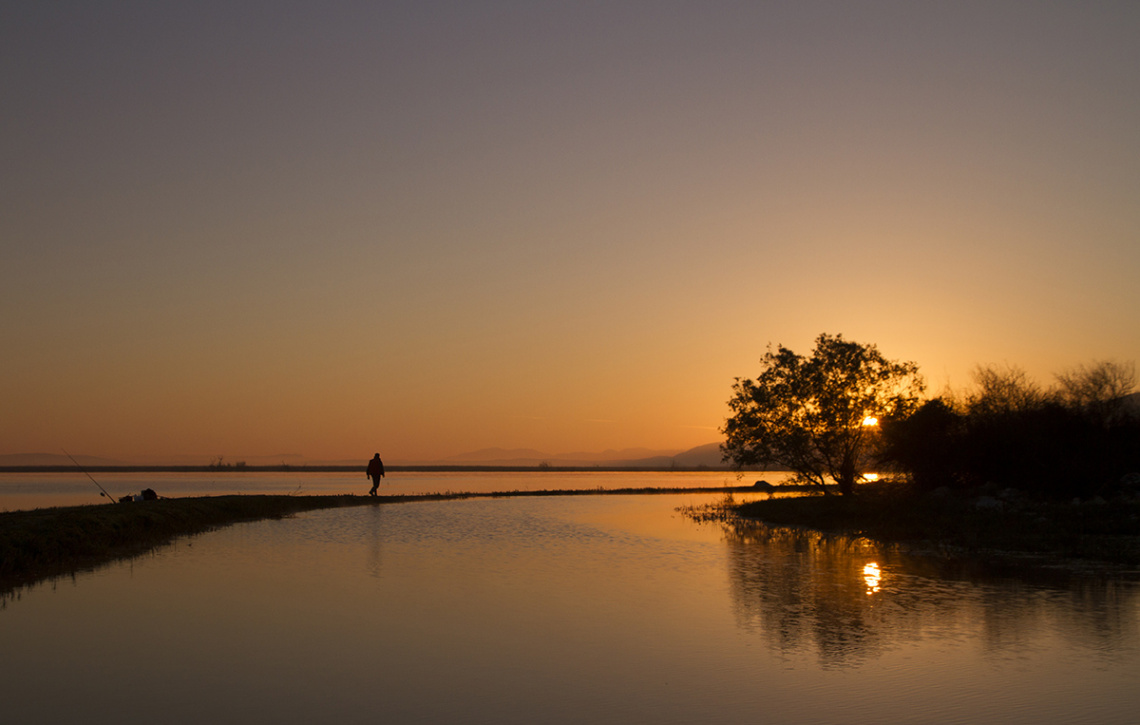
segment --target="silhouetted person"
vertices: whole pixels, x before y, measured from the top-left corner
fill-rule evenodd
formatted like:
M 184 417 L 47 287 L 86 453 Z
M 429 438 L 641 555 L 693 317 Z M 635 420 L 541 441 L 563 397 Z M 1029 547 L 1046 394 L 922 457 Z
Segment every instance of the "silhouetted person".
M 383 464 L 379 454 L 380 453 L 376 453 L 373 458 L 369 461 L 366 472 L 366 476 L 371 478 L 372 482 L 372 486 L 368 495 L 376 496 L 377 489 L 381 478 L 385 475 Z

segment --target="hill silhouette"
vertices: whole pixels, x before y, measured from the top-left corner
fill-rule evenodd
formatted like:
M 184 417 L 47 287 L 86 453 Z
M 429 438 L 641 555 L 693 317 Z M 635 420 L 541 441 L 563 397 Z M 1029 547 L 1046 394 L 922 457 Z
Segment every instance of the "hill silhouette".
M 545 464 L 556 467 L 592 468 L 696 468 L 727 469 L 720 456 L 719 443 L 710 443 L 687 450 L 638 448 L 612 449 L 597 452 L 579 451 L 555 454 L 528 448 L 487 448 L 432 460 L 408 460 L 384 457 L 386 465 L 421 466 L 468 466 L 535 467 Z M 300 454 L 227 458 L 184 455 L 166 457 L 162 459 L 124 460 L 77 454 L 74 459 L 83 467 L 207 466 L 218 463 L 229 464 L 243 463 L 251 467 L 287 465 L 299 467 L 332 466 L 340 467 L 363 466 L 368 458 L 341 460 L 308 459 Z M 71 467 L 75 464 L 65 454 L 39 453 L 0 454 L 0 468 L 41 467 Z
M 679 451 L 674 449 L 658 450 L 644 448 L 610 449 L 599 452 L 574 452 L 553 454 L 533 449 L 516 449 L 488 448 L 455 455 L 444 459 L 443 463 L 457 465 L 482 465 L 532 467 L 545 464 L 564 467 L 596 467 L 665 468 L 675 467 L 688 468 L 706 467 L 711 468 L 728 468 L 721 460 L 719 443 L 710 443 L 687 450 Z

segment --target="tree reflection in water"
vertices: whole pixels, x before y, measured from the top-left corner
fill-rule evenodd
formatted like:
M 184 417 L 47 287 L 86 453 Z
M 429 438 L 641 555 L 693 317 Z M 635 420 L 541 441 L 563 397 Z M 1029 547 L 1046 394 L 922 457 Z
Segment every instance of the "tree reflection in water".
M 1045 637 L 1060 637 L 1069 646 L 1091 649 L 1110 657 L 1115 649 L 1131 647 L 1138 639 L 1136 583 L 1118 575 L 1014 562 L 996 563 L 942 555 L 921 556 L 864 538 L 746 522 L 725 524 L 731 603 L 739 627 L 759 634 L 771 649 L 786 657 L 814 654 L 823 668 L 855 667 L 893 648 L 922 641 L 945 645 L 970 639 L 982 642 L 985 655 L 1002 658 L 1017 657 Z

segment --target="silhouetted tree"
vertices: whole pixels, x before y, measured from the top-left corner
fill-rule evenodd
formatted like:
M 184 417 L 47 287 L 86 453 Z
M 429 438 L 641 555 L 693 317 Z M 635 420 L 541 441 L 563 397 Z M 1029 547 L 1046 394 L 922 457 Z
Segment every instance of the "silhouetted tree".
M 924 386 L 914 362 L 887 361 L 875 347 L 845 340 L 839 335 L 820 334 L 811 357 L 803 357 L 780 345 L 761 359 L 763 370 L 755 380 L 737 378 L 729 405 L 732 412 L 723 429 L 727 441 L 721 446 L 725 458 L 739 467 L 756 464 L 775 465 L 795 473 L 794 481 L 816 486 L 825 491 L 828 480 L 836 481 L 842 494 L 852 494 L 856 480 L 865 472 L 878 427 L 871 421 L 886 417 L 904 417 L 914 410 Z
M 1108 361 L 1097 361 L 1088 366 L 1083 365 L 1055 376 L 1059 385 L 1058 398 L 1067 408 L 1084 413 L 1107 428 L 1121 421 L 1130 413 L 1125 404 L 1126 398 L 1136 387 L 1135 364 L 1125 364 Z
M 966 398 L 967 413 L 972 416 L 983 416 L 1002 415 L 1039 409 L 1052 397 L 1036 383 L 1032 381 L 1024 370 L 1016 366 L 1008 365 L 1003 369 L 993 365 L 983 366 L 979 365 L 974 370 L 973 375 L 976 387 Z
M 929 401 L 911 415 L 883 421 L 884 459 L 908 473 L 913 484 L 922 490 L 945 486 L 970 488 L 991 485 L 1056 498 L 1126 495 L 1121 483 L 1128 474 L 1140 471 L 1140 421 L 1126 406 L 1124 397 L 1135 387 L 1133 367 L 1111 363 L 1097 363 L 1057 376 L 1060 387 L 1045 391 L 1017 367 L 978 366 L 975 371 L 975 387 L 962 397 L 958 407 L 942 399 Z

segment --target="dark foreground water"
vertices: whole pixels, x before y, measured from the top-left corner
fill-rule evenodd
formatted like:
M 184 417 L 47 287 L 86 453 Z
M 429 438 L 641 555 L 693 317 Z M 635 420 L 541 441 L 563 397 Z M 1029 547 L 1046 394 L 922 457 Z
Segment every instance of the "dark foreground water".
M 862 542 L 765 528 L 739 534 L 683 519 L 674 508 L 717 499 L 711 494 L 467 500 L 319 511 L 283 520 L 242 524 L 187 539 L 145 557 L 24 591 L 0 608 L 0 701 L 6 723 L 1132 723 L 1140 710 L 1140 622 L 1136 586 L 1123 579 L 1066 572 L 989 571 L 961 562 L 910 557 Z

